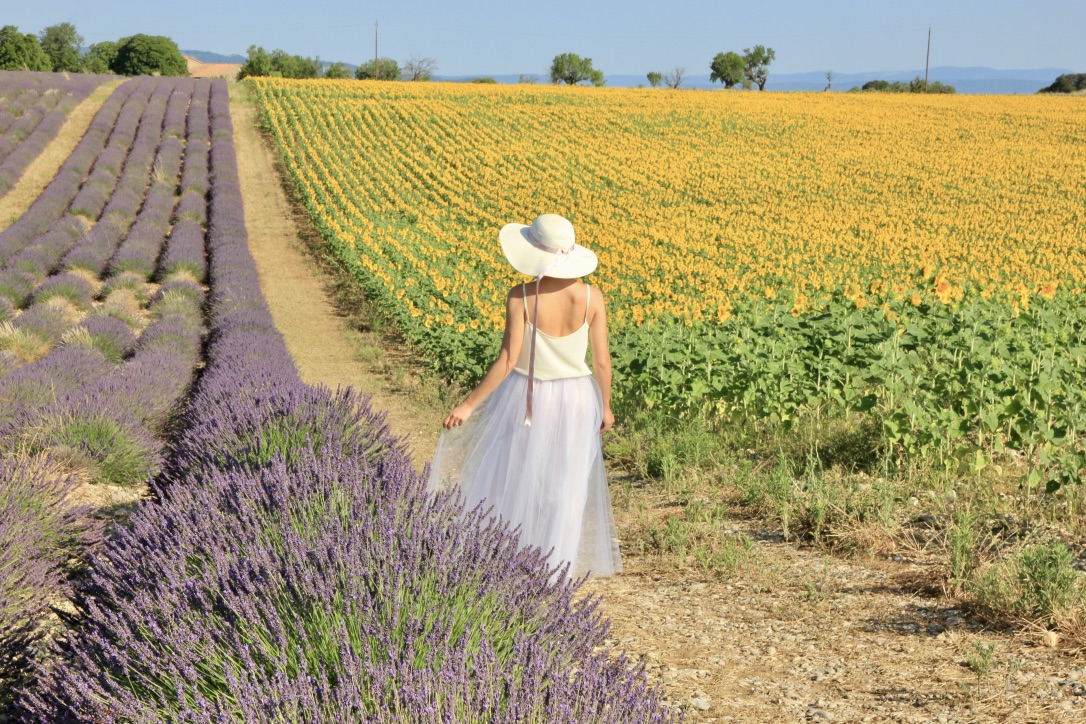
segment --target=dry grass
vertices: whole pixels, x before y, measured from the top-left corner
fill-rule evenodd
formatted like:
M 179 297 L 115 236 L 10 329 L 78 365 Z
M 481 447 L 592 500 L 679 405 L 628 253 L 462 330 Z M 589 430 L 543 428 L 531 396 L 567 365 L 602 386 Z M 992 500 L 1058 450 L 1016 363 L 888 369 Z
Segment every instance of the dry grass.
M 19 365 L 29 364 L 43 358 L 49 351 L 51 346 L 48 341 L 26 330 L 14 327 L 10 322 L 2 322 L 0 326 L 0 352 L 10 353 Z

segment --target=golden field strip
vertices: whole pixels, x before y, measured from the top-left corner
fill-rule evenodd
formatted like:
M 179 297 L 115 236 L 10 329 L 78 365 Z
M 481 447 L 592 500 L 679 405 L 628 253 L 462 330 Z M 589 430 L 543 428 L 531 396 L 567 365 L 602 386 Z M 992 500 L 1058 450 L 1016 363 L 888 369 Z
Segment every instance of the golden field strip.
M 538 213 L 557 212 L 572 218 L 581 241 L 599 253 L 601 265 L 591 280 L 610 294 L 616 324 L 638 324 L 669 313 L 693 321 L 727 317 L 739 298 L 783 293 L 814 298 L 825 292 L 923 294 L 950 302 L 972 292 L 1022 300 L 1039 291 L 1080 290 L 1086 271 L 1086 102 L 1080 97 L 722 92 L 568 87 L 255 79 L 251 82 L 304 199 L 333 245 L 354 249 L 358 261 L 420 324 L 460 328 L 478 318 L 500 327 L 505 289 L 519 279 L 500 255 L 496 231 L 508 221 L 528 222 Z

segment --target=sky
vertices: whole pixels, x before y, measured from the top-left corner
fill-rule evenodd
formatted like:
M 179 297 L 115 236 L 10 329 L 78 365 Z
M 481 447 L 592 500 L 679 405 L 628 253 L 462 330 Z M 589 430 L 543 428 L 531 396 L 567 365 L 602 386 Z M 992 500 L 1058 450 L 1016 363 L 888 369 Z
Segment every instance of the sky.
M 608 74 L 640 74 L 682 67 L 690 74 L 706 74 L 713 55 L 761 44 L 776 50 L 771 72 L 790 73 L 833 70 L 840 73 L 923 69 L 929 26 L 931 30 L 931 66 L 982 66 L 1000 69 L 1062 68 L 1086 73 L 1086 0 L 743 0 L 622 0 L 617 2 L 519 3 L 508 0 L 421 0 L 375 3 L 339 0 L 265 0 L 247 3 L 224 0 L 186 0 L 180 3 L 139 0 L 50 0 L 46 2 L 7 3 L 0 20 L 30 34 L 59 22 L 73 22 L 88 44 L 138 33 L 170 36 L 181 48 L 242 55 L 251 44 L 330 61 L 357 63 L 373 57 L 376 21 L 379 53 L 402 62 L 413 56 L 435 58 L 439 75 L 546 74 L 553 56 L 567 51 L 592 58 L 594 66 Z

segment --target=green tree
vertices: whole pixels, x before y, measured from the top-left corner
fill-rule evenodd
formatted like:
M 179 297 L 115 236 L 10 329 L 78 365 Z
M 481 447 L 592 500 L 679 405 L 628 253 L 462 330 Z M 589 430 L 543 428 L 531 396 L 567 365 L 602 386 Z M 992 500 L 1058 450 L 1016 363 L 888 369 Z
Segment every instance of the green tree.
M 110 73 L 117 54 L 118 44 L 112 41 L 103 41 L 90 46 L 82 59 L 83 71 L 89 73 L 105 74 Z
M 65 22 L 47 27 L 40 34 L 40 44 L 44 53 L 50 57 L 53 72 L 79 72 L 82 68 L 81 50 L 85 39 L 79 34 L 73 24 Z
M 393 58 L 381 58 L 377 61 L 371 59 L 365 62 L 358 67 L 356 71 L 356 78 L 363 80 L 371 79 L 388 80 L 399 80 L 401 75 L 399 65 Z
M 663 79 L 663 75 L 660 72 L 654 71 L 647 73 L 647 78 L 649 83 L 652 88 L 657 88 L 661 83 Z
M 1079 74 L 1065 74 L 1058 76 L 1052 84 L 1038 91 L 1040 93 L 1074 93 L 1079 91 L 1086 90 L 1086 72 Z
M 564 82 L 569 85 L 574 85 L 586 81 L 590 82 L 596 86 L 602 86 L 605 81 L 603 71 L 593 68 L 591 58 L 582 58 L 578 55 L 573 53 L 564 53 L 554 57 L 550 70 L 550 79 L 552 83 Z
M 249 77 L 271 77 L 273 74 L 273 70 L 270 56 L 264 48 L 254 45 L 250 45 L 247 51 L 247 58 L 239 70 L 237 78 L 239 80 Z
M 321 64 L 319 58 L 312 58 L 289 54 L 285 51 L 277 49 L 272 51 L 269 57 L 273 76 L 296 79 L 317 78 L 321 76 Z
M 710 82 L 722 82 L 726 89 L 730 89 L 743 81 L 745 64 L 743 57 L 733 51 L 726 52 L 718 52 L 710 64 Z
M 248 77 L 316 78 L 322 77 L 322 65 L 319 59 L 290 54 L 278 48 L 269 53 L 262 47 L 251 45 L 247 51 L 247 57 L 238 72 L 238 80 Z M 339 63 L 344 73 L 343 77 L 350 77 L 346 67 Z M 332 73 L 339 73 L 338 69 Z
M 768 67 L 775 58 L 775 51 L 771 48 L 767 48 L 761 45 L 756 45 L 752 48 L 745 48 L 743 52 L 744 67 L 743 71 L 745 79 L 749 82 L 757 85 L 763 92 L 768 78 Z
M 118 40 L 117 54 L 110 68 L 119 75 L 134 76 L 141 75 L 188 76 L 187 64 L 182 56 L 176 43 L 168 37 L 138 34 Z
M 9 70 L 50 71 L 52 67 L 50 58 L 42 49 L 37 36 L 30 34 L 21 34 L 16 26 L 8 25 L 0 29 L 0 70 Z
M 347 79 L 352 77 L 352 74 L 345 64 L 336 61 L 327 67 L 321 77 L 327 79 Z

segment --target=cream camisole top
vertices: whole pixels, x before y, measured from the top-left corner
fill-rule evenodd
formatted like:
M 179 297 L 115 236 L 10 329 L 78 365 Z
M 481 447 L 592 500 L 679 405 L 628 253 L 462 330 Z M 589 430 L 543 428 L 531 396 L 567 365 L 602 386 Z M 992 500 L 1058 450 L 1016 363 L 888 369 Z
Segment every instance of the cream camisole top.
M 536 340 L 534 377 L 538 380 L 552 380 L 587 376 L 592 374 L 586 362 L 586 355 L 589 341 L 588 306 L 591 288 L 587 286 L 585 319 L 581 327 L 569 335 L 551 336 L 535 328 Z M 534 327 L 531 321 L 526 319 L 524 338 L 514 370 L 527 376 L 529 372 L 531 337 Z M 522 291 L 527 316 L 526 286 L 522 284 Z

